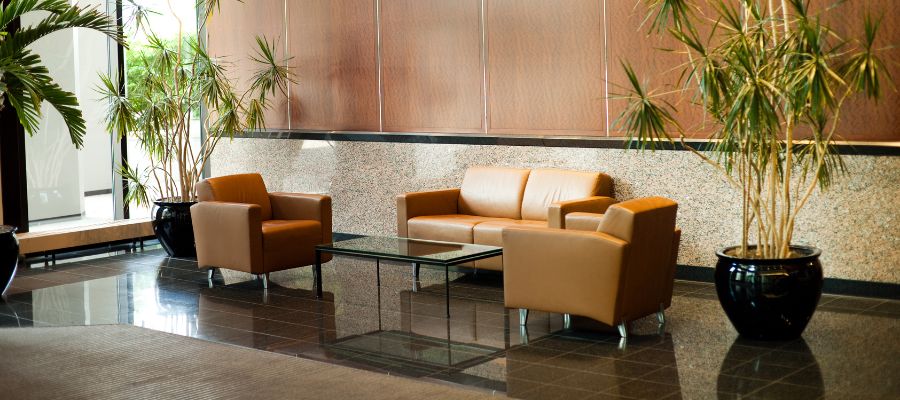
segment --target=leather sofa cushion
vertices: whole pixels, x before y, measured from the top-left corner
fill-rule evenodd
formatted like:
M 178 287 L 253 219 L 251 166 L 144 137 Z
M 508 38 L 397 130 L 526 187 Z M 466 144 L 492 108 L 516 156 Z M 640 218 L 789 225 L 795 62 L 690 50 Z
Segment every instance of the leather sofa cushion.
M 603 219 L 603 214 L 580 212 L 575 212 L 566 214 L 565 221 L 565 225 L 566 229 L 588 231 L 597 231 Z
M 272 218 L 272 209 L 267 189 L 260 174 L 239 174 L 206 179 L 200 182 L 197 187 L 198 201 L 214 201 L 253 204 L 261 206 L 261 219 L 265 221 Z
M 452 214 L 448 215 L 420 216 L 408 220 L 408 233 L 410 238 L 453 242 L 462 243 L 474 243 L 473 229 L 480 223 L 489 221 L 504 220 L 499 218 L 484 217 L 469 215 Z
M 610 195 L 601 191 L 601 178 L 606 176 L 596 172 L 585 172 L 554 169 L 535 169 L 530 172 L 525 188 L 521 205 L 521 219 L 546 221 L 548 217 L 548 207 L 555 202 L 579 199 L 599 195 Z
M 547 227 L 547 221 L 521 220 L 503 220 L 499 221 L 490 221 L 477 224 L 473 229 L 474 237 L 474 244 L 479 244 L 493 246 L 498 246 L 502 247 L 502 232 L 504 228 L 511 227 Z
M 526 169 L 483 167 L 472 167 L 467 170 L 461 187 L 459 199 L 459 213 L 478 216 L 517 219 L 521 219 L 521 205 L 526 183 L 530 170 Z
M 278 270 L 287 267 L 296 267 L 314 264 L 314 246 L 322 242 L 321 222 L 312 220 L 271 220 L 262 222 L 262 233 L 264 261 L 266 271 Z

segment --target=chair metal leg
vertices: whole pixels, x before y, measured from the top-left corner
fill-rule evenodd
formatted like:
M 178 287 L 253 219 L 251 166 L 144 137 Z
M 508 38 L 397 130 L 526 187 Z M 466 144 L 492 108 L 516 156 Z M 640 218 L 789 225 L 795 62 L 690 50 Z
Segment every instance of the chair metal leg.
M 525 326 L 527 323 L 528 316 L 529 310 L 527 309 L 520 309 L 519 312 L 519 320 L 520 326 Z
M 657 313 L 657 318 L 660 325 L 664 325 L 666 322 L 664 311 L 664 306 L 661 302 L 659 309 Z
M 263 290 L 264 289 L 268 289 L 268 279 L 269 281 L 268 273 L 264 273 L 266 274 L 259 274 L 258 276 L 262 281 Z
M 627 338 L 628 336 L 627 327 L 627 323 L 628 322 L 624 321 L 617 326 L 619 333 L 622 338 Z

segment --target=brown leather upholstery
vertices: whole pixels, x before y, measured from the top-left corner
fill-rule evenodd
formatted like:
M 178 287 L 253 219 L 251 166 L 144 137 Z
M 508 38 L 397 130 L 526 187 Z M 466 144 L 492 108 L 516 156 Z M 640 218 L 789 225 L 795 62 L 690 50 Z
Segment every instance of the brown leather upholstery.
M 410 219 L 407 223 L 409 237 L 411 238 L 444 241 L 463 243 L 474 243 L 474 227 L 480 223 L 489 221 L 504 220 L 500 218 L 484 217 L 468 215 L 454 214 L 449 215 L 441 215 L 421 216 Z
M 480 223 L 475 226 L 473 230 L 474 236 L 474 243 L 486 245 L 503 247 L 502 233 L 505 228 L 510 227 L 535 227 L 539 228 L 548 226 L 545 221 L 520 220 L 501 220 Z M 476 268 L 500 271 L 503 269 L 503 258 L 500 256 L 482 260 L 478 260 L 473 263 Z
M 677 204 L 671 200 L 656 197 L 627 201 L 611 206 L 600 220 L 599 230 L 595 232 L 557 229 L 511 228 L 503 230 L 504 256 L 504 287 L 505 305 L 510 308 L 521 308 L 586 316 L 610 325 L 632 320 L 657 312 L 661 304 L 666 308 L 671 304 L 672 286 L 680 233 L 675 226 Z
M 550 205 L 548 209 L 548 226 L 561 229 L 566 228 L 565 223 L 567 214 L 575 212 L 587 212 L 601 214 L 605 212 L 607 208 L 617 202 L 612 197 L 600 196 L 595 196 L 584 199 L 573 200 L 558 202 Z
M 472 167 L 467 170 L 460 190 L 459 201 L 459 213 L 464 214 L 491 217 L 521 219 L 521 205 L 526 183 L 530 170 L 526 169 L 481 167 Z
M 611 179 L 606 174 L 552 169 L 533 170 L 509 168 L 473 167 L 467 171 L 460 189 L 450 189 L 402 194 L 397 197 L 397 210 L 398 236 L 411 238 L 502 246 L 501 231 L 508 226 L 529 226 L 540 227 L 565 225 L 565 215 L 571 212 L 584 211 L 602 213 L 613 203 Z M 502 264 L 500 257 L 476 262 L 476 267 L 501 270 Z M 535 218 L 521 218 L 524 214 Z
M 261 208 L 261 219 L 267 220 L 272 218 L 272 210 L 267 190 L 261 175 L 257 174 L 239 174 L 206 179 L 199 183 L 197 191 L 198 197 L 198 201 L 215 201 L 250 204 L 258 204 Z
M 458 214 L 458 207 L 459 189 L 446 189 L 433 191 L 409 193 L 397 196 L 397 205 L 398 237 L 413 237 L 408 234 L 408 220 L 420 216 L 437 215 Z
M 565 220 L 565 229 L 588 231 L 596 231 L 601 223 L 604 214 L 602 214 L 583 212 L 574 212 L 566 215 Z
M 590 172 L 568 171 L 556 169 L 536 169 L 531 171 L 526 186 L 521 206 L 521 218 L 527 220 L 539 220 L 544 221 L 548 220 L 548 208 L 552 204 L 564 201 L 588 198 L 594 196 L 612 196 L 611 192 L 599 192 L 610 185 L 601 184 L 601 180 L 610 181 L 609 177 L 598 172 Z
M 314 264 L 314 245 L 331 242 L 332 226 L 330 197 L 321 195 L 284 193 L 267 193 L 261 177 L 257 174 L 244 174 L 207 179 L 198 184 L 198 203 L 191 207 L 191 212 L 197 250 L 198 266 L 202 268 L 218 267 L 259 274 Z M 330 256 L 324 255 L 322 262 L 329 260 Z

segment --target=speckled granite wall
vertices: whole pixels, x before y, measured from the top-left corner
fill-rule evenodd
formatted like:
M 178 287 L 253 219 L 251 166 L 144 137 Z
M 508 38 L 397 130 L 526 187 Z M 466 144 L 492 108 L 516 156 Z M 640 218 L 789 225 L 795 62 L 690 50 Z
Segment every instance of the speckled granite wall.
M 654 195 L 669 197 L 679 203 L 679 225 L 683 231 L 679 264 L 711 267 L 716 261 L 714 251 L 718 248 L 739 243 L 741 223 L 735 217 L 739 209 L 739 198 L 715 171 L 686 151 L 644 152 L 603 149 L 354 142 L 338 142 L 274 139 L 238 139 L 218 146 L 212 167 L 213 176 L 247 172 L 261 172 L 270 190 L 327 193 L 333 197 L 334 229 L 339 232 L 390 235 L 396 234 L 395 197 L 398 193 L 459 186 L 467 166 L 488 165 L 523 167 L 548 167 L 604 171 L 616 180 L 616 197 L 621 200 Z M 816 195 L 798 219 L 794 242 L 814 244 L 821 248 L 827 277 L 894 283 L 900 283 L 900 184 L 900 157 L 880 156 L 845 156 L 852 174 L 826 193 Z

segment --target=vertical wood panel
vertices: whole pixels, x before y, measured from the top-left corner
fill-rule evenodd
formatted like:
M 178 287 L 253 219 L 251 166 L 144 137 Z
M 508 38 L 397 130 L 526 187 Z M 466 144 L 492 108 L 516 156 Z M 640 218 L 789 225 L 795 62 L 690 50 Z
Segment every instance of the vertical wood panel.
M 378 131 L 380 127 L 379 119 L 376 50 L 375 0 L 288 0 L 288 44 L 291 61 L 298 78 L 298 83 L 291 86 L 291 128 L 296 129 L 349 130 Z
M 487 0 L 487 13 L 489 105 L 490 131 L 496 133 L 519 132 L 532 132 L 542 134 L 576 134 L 603 135 L 605 129 L 603 67 L 602 0 Z
M 249 88 L 251 72 L 256 68 L 256 63 L 250 60 L 250 56 L 255 56 L 257 47 L 255 37 L 263 36 L 270 41 L 276 40 L 277 58 L 285 58 L 284 0 L 254 0 L 250 2 L 223 1 L 218 12 L 214 14 L 207 26 L 209 54 L 215 57 L 221 57 L 232 64 L 228 66 L 228 76 L 232 79 L 239 94 Z M 272 99 L 272 107 L 266 114 L 266 128 L 284 129 L 288 127 L 288 97 L 279 95 Z
M 480 16 L 481 0 L 381 0 L 382 65 L 384 100 L 384 128 L 388 131 L 432 131 L 483 132 L 483 84 L 482 39 Z
M 648 9 L 644 2 L 624 1 L 613 0 L 606 3 L 607 11 L 607 40 L 609 59 L 608 72 L 610 99 L 609 105 L 610 121 L 610 136 L 623 136 L 624 132 L 616 128 L 615 121 L 627 107 L 627 100 L 614 98 L 618 95 L 627 94 L 631 88 L 621 63 L 626 62 L 631 65 L 640 81 L 656 93 L 670 93 L 661 97 L 675 106 L 677 111 L 674 115 L 688 137 L 707 138 L 715 127 L 705 118 L 703 108 L 690 104 L 692 92 L 681 94 L 671 93 L 680 89 L 678 81 L 686 59 L 681 45 L 666 32 L 650 32 L 650 21 L 645 21 Z M 703 7 L 697 11 L 699 16 L 712 16 L 707 7 Z M 703 32 L 700 37 L 707 37 Z
M 900 87 L 900 51 L 896 46 L 900 45 L 900 3 L 896 0 L 849 0 L 827 14 L 826 19 L 839 34 L 846 39 L 863 39 L 863 19 L 866 11 L 870 12 L 874 18 L 882 18 L 875 47 L 883 49 L 879 54 L 885 62 L 886 69 L 894 79 L 896 84 Z M 841 118 L 836 133 L 844 140 L 877 141 L 900 141 L 900 93 L 885 80 L 882 84 L 883 90 L 882 97 L 877 103 L 873 100 L 867 100 L 861 94 L 847 101 L 841 112 Z

